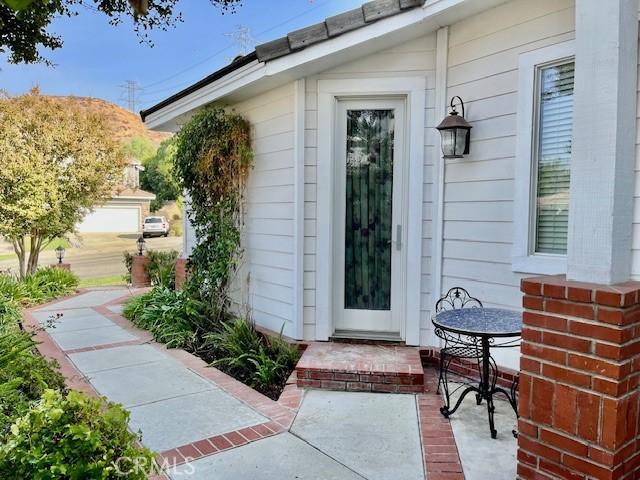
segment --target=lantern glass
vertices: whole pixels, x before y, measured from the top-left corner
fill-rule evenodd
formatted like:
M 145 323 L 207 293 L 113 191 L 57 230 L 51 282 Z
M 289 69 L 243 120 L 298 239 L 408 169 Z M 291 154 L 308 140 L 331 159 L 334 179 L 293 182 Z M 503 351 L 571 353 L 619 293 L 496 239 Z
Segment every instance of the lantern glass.
M 145 243 L 146 243 L 143 236 L 139 236 L 136 243 L 137 244 L 138 252 L 139 255 L 142 255 L 145 248 Z
M 452 129 L 440 130 L 441 136 L 441 144 L 442 148 L 443 156 L 447 157 L 451 157 L 455 155 L 456 147 L 456 139 L 455 130 Z
M 468 129 L 459 128 L 455 129 L 455 143 L 455 148 L 454 152 L 456 157 L 462 157 L 465 152 L 467 148 L 467 137 Z
M 65 250 L 62 246 L 58 246 L 55 250 L 57 259 L 58 259 L 58 263 L 61 264 L 64 257 Z

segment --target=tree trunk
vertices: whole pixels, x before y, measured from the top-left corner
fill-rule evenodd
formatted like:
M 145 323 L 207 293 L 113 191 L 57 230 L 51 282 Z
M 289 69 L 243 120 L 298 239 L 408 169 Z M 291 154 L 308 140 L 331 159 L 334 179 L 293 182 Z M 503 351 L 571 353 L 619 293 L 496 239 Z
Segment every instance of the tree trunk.
M 12 239 L 13 248 L 18 258 L 19 266 L 19 275 L 20 279 L 24 279 L 26 271 L 25 259 L 24 236 Z
M 26 273 L 26 275 L 33 274 L 37 270 L 40 250 L 42 246 L 42 237 L 35 230 L 31 235 L 30 250 Z

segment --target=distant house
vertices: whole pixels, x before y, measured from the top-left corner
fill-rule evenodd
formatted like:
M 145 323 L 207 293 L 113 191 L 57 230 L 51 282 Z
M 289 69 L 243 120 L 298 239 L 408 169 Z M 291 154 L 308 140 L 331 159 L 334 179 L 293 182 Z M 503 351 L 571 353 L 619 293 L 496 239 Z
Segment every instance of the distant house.
M 317 341 L 338 337 L 396 340 L 411 345 L 438 346 L 431 321 L 435 303 L 452 286 L 464 286 L 486 306 L 522 309 L 521 279 L 540 274 L 564 274 L 571 280 L 608 284 L 640 278 L 640 175 L 636 161 L 637 1 L 629 15 L 616 14 L 617 1 L 531 0 L 376 0 L 268 43 L 141 113 L 147 128 L 174 132 L 201 107 L 212 103 L 233 109 L 251 122 L 255 164 L 248 181 L 241 295 L 257 324 L 296 338 Z M 465 101 L 465 118 L 471 125 L 469 153 L 443 159 L 441 136 L 435 127 L 448 115 L 452 98 L 459 114 L 463 114 L 458 96 Z M 520 354 L 515 349 L 495 354 L 499 364 L 517 368 Z M 192 229 L 185 225 L 186 255 L 195 241 Z
M 143 168 L 138 160 L 132 159 L 125 169 L 122 183 L 116 190 L 110 200 L 86 215 L 82 222 L 77 225 L 76 230 L 81 233 L 136 233 L 141 231 L 143 218 L 150 214 L 150 202 L 155 199 L 155 195 L 139 188 L 139 173 Z

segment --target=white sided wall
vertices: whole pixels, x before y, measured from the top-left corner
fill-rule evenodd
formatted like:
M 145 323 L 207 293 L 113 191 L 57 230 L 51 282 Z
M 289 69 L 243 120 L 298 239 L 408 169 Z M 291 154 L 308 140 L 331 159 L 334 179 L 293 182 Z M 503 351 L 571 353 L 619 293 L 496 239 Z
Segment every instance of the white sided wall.
M 294 202 L 294 86 L 290 83 L 229 107 L 249 121 L 251 125 L 251 136 L 254 155 L 254 167 L 249 176 L 246 195 L 246 212 L 242 243 L 244 249 L 243 262 L 232 289 L 232 295 L 238 310 L 248 309 L 250 315 L 259 325 L 277 332 L 284 326 L 284 335 L 295 336 L 295 322 L 293 309 Z
M 444 199 L 443 271 L 442 292 L 453 286 L 464 286 L 486 306 L 521 308 L 520 278 L 531 275 L 513 272 L 511 262 L 514 233 L 514 215 L 527 215 L 527 212 L 514 212 L 514 174 L 518 97 L 518 58 L 519 54 L 574 39 L 575 12 L 573 0 L 515 0 L 450 26 L 447 81 L 447 98 L 458 95 L 465 101 L 466 117 L 473 127 L 470 154 L 462 159 L 449 160 L 446 165 Z M 518 351 L 504 352 L 497 361 L 517 368 Z
M 434 33 L 340 66 L 306 79 L 305 120 L 305 168 L 304 213 L 305 217 L 304 240 L 304 338 L 310 340 L 316 338 L 316 263 L 328 260 L 316 258 L 316 230 L 317 192 L 316 188 L 317 162 L 317 114 L 318 80 L 327 79 L 349 79 L 391 77 L 408 77 L 415 76 L 425 78 L 427 86 L 425 106 L 426 126 L 427 132 L 433 130 L 434 123 L 433 102 L 434 96 L 436 35 Z M 430 272 L 432 201 L 433 164 L 436 153 L 435 142 L 438 137 L 429 132 L 425 137 L 424 156 L 424 188 L 423 209 L 424 213 L 422 266 L 423 271 L 421 291 L 422 295 L 422 333 L 427 333 L 430 315 L 429 311 L 431 284 Z
M 632 254 L 631 276 L 633 280 L 640 281 L 640 100 L 637 104 L 636 124 L 637 132 L 635 166 L 635 188 L 633 212 Z M 639 78 L 637 90 L 639 100 L 640 98 L 640 60 L 638 64 L 639 73 L 638 78 Z
M 466 117 L 473 126 L 471 152 L 466 158 L 447 161 L 445 168 L 443 219 L 437 218 L 437 168 L 440 163 L 439 136 L 434 127 L 445 114 L 435 110 L 436 58 L 436 32 L 305 79 L 304 118 L 304 187 L 303 330 L 305 339 L 316 339 L 316 265 L 322 261 L 316 254 L 318 80 L 413 76 L 426 78 L 423 217 L 421 344 L 434 345 L 430 320 L 435 300 L 451 286 L 463 286 L 486 305 L 520 309 L 519 281 L 529 273 L 514 273 L 511 262 L 515 215 L 527 215 L 527 211 L 514 213 L 514 172 L 518 99 L 518 55 L 573 39 L 575 19 L 574 0 L 514 0 L 449 26 L 446 77 L 446 99 L 459 94 L 465 101 Z M 246 225 L 244 238 L 245 260 L 235 296 L 239 304 L 247 304 L 258 324 L 278 331 L 284 323 L 286 333 L 295 332 L 294 292 L 295 144 L 295 85 L 288 84 L 231 107 L 251 121 L 256 164 L 249 181 Z M 436 271 L 434 228 L 442 220 L 443 230 L 441 292 L 434 291 L 433 286 L 439 284 L 431 273 Z M 517 368 L 518 352 L 512 351 L 499 356 L 498 362 Z M 636 233 L 634 275 L 640 278 L 640 233 Z M 640 232 L 640 217 L 636 217 L 636 232 Z

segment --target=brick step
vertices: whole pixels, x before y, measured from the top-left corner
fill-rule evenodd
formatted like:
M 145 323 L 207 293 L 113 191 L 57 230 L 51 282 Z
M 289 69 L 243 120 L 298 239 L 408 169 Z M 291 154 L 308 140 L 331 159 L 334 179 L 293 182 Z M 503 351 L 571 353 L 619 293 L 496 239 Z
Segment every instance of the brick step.
M 392 393 L 420 393 L 424 391 L 424 373 L 418 349 L 413 347 L 385 345 L 372 345 L 337 343 L 313 343 L 308 346 L 296 366 L 297 384 L 299 388 L 314 388 L 347 391 L 362 391 Z

